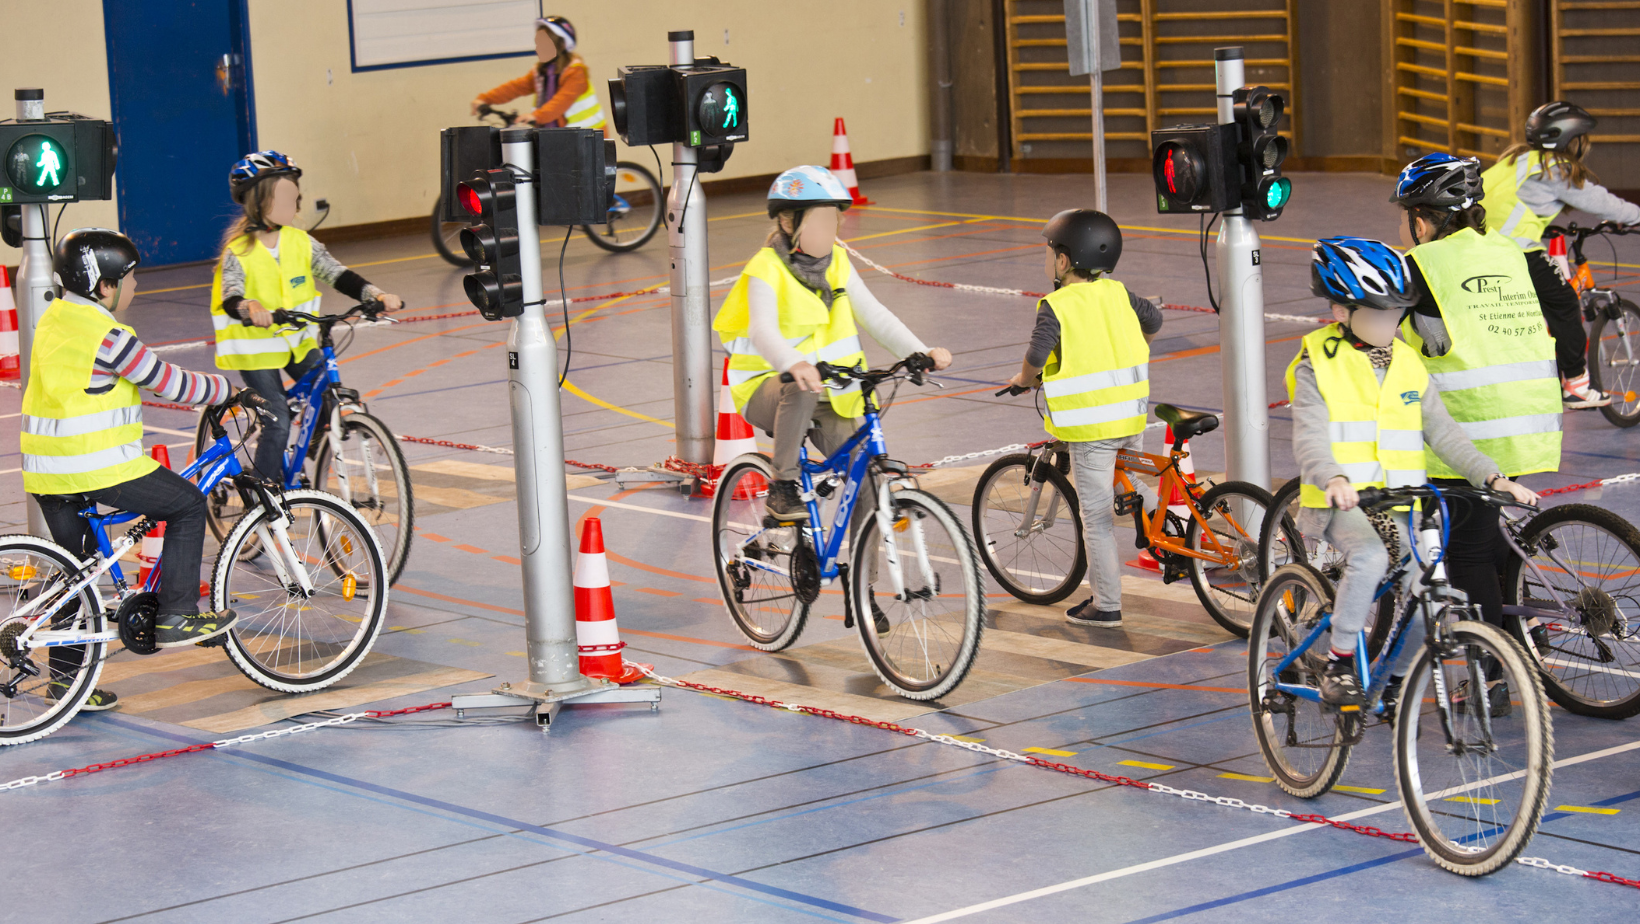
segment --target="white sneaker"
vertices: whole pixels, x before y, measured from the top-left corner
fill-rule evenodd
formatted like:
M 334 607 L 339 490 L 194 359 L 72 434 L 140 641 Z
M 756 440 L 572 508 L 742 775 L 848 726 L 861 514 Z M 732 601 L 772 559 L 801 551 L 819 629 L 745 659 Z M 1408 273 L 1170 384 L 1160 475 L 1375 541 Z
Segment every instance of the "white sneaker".
M 1611 403 L 1611 396 L 1595 390 L 1591 388 L 1588 374 L 1586 372 L 1572 379 L 1562 379 L 1563 391 L 1563 408 L 1568 409 L 1584 409 L 1604 407 Z

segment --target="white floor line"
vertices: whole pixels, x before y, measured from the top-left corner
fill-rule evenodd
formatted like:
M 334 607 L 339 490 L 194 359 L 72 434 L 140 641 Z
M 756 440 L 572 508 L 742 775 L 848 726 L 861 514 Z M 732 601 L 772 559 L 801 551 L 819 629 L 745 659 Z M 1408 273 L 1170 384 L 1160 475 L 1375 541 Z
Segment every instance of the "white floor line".
M 596 498 L 590 498 L 569 493 L 568 499 L 584 503 L 637 511 L 658 515 L 710 523 L 711 517 L 684 513 Z
M 1130 866 L 965 907 L 909 921 L 903 924 L 935 924 L 1042 897 L 1234 850 L 1260 843 L 1328 827 L 1322 824 L 1303 824 L 1263 834 Z M 1555 761 L 1556 769 L 1600 759 L 1640 748 L 1640 741 Z M 1350 821 L 1372 815 L 1402 809 L 1399 800 L 1370 808 L 1332 817 L 1339 821 Z M 1465 788 L 1486 784 L 1490 781 L 1482 781 Z

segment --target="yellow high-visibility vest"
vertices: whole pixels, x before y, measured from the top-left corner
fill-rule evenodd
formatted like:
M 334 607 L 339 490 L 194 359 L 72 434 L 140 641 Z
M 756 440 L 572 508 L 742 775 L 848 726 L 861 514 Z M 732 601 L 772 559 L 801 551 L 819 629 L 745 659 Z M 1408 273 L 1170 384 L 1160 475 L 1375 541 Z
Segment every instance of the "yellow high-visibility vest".
M 242 240 L 231 245 L 245 273 L 245 301 L 255 300 L 269 311 L 283 309 L 318 314 L 320 298 L 312 272 L 312 242 L 306 231 L 285 225 L 280 229 L 277 260 L 253 233 L 249 238 L 249 246 L 241 252 Z M 222 266 L 220 260 L 213 279 L 211 310 L 216 339 L 216 367 L 237 370 L 280 369 L 304 357 L 319 344 L 317 326 L 310 323 L 297 327 L 275 325 L 265 329 L 235 320 L 222 309 Z
M 1544 170 L 1542 152 L 1534 149 L 1519 156 L 1512 164 L 1502 158 L 1482 173 L 1487 230 L 1498 232 L 1511 239 L 1524 250 L 1542 250 L 1543 246 L 1541 239 L 1545 230 L 1562 209 L 1558 202 L 1553 212 L 1548 215 L 1539 215 L 1519 199 L 1518 190 L 1528 179 L 1541 177 Z
M 155 470 L 159 464 L 143 452 L 140 395 L 135 385 L 121 377 L 108 393 L 88 394 L 96 354 L 105 338 L 113 328 L 135 334 L 131 327 L 113 321 L 112 316 L 96 307 L 59 299 L 50 305 L 36 326 L 32 348 L 29 379 L 22 403 L 21 449 L 24 491 L 39 495 L 73 494 L 99 490 L 133 480 Z
M 1061 440 L 1081 442 L 1130 436 L 1143 431 L 1148 413 L 1149 384 L 1148 375 L 1149 348 L 1124 286 L 1113 279 L 1067 284 L 1043 299 L 1052 307 L 1061 327 L 1060 343 L 1049 358 L 1042 377 L 1048 412 L 1045 422 L 1046 431 Z

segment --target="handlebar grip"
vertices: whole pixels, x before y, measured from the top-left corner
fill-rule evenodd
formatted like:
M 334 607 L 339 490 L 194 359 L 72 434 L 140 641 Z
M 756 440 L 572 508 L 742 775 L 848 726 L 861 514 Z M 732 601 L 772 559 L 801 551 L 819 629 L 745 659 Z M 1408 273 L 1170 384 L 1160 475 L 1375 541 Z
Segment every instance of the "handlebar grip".
M 1009 385 L 995 393 L 995 396 L 1018 396 L 1031 390 L 1028 388 L 1019 386 Z
M 271 317 L 274 324 L 289 324 L 294 322 L 289 312 L 283 309 L 279 309 L 271 312 Z
M 795 380 L 794 376 L 789 372 L 784 372 L 779 375 L 779 381 L 784 384 L 789 384 L 794 382 Z
M 1368 487 L 1358 492 L 1359 504 L 1362 508 L 1371 508 L 1385 503 L 1386 493 L 1383 489 Z

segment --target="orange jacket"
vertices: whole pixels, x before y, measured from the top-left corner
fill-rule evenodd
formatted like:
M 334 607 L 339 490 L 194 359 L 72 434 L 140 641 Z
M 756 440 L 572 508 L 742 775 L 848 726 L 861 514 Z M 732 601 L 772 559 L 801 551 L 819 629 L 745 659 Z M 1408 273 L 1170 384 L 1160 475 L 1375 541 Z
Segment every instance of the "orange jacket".
M 579 56 L 572 56 L 570 63 L 559 76 L 556 92 L 547 100 L 536 99 L 537 107 L 531 116 L 537 125 L 562 127 L 564 123 L 563 114 L 589 87 L 589 79 L 586 65 Z M 537 69 L 532 67 L 527 73 L 481 94 L 476 98 L 481 102 L 493 105 L 507 102 L 539 91 L 537 83 Z

